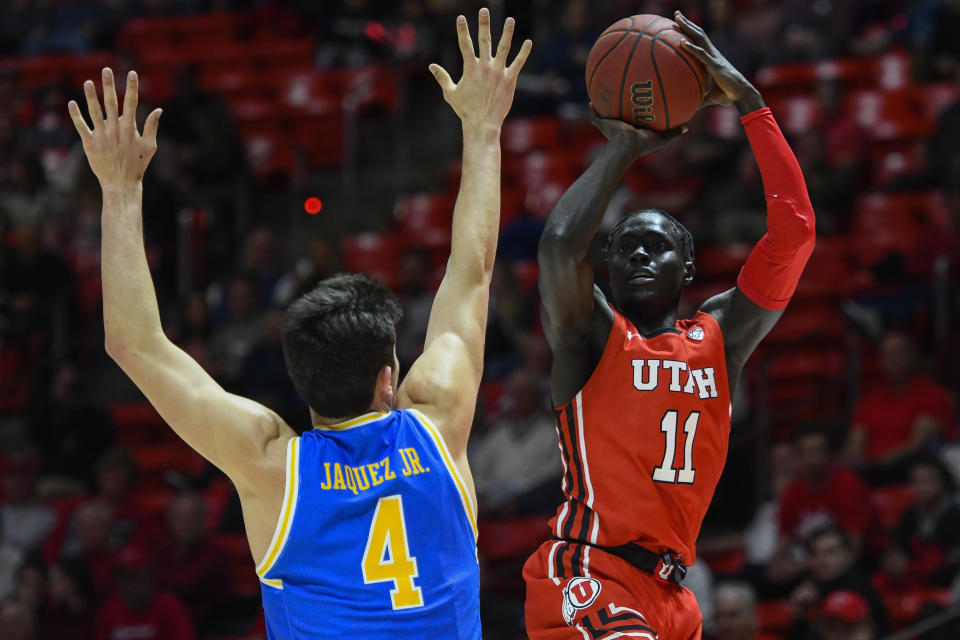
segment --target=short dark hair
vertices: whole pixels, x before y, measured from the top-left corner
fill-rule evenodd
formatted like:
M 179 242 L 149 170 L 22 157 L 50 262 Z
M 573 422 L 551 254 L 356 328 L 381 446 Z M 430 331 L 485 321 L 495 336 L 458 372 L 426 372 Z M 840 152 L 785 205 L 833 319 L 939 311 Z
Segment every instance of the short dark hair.
M 678 220 L 663 210 L 647 208 L 635 211 L 626 215 L 618 221 L 608 235 L 607 242 L 603 251 L 604 258 L 606 259 L 614 241 L 622 232 L 626 224 L 633 218 L 639 215 L 647 213 L 654 213 L 661 216 L 671 223 L 674 228 L 681 236 L 682 249 L 684 261 L 694 262 L 694 240 L 692 235 L 688 229 Z
M 362 274 L 338 274 L 322 281 L 313 289 L 293 302 L 287 310 L 281 324 L 282 344 L 286 365 L 293 384 L 301 396 L 318 415 L 333 417 L 351 416 L 366 412 L 372 402 L 377 375 L 384 366 L 393 363 L 393 352 L 396 341 L 396 325 L 403 315 L 397 297 L 384 285 Z
M 940 477 L 945 491 L 951 493 L 956 490 L 956 481 L 949 467 L 944 463 L 942 459 L 932 453 L 925 453 L 914 459 L 910 466 L 911 470 L 922 466 L 934 469 Z

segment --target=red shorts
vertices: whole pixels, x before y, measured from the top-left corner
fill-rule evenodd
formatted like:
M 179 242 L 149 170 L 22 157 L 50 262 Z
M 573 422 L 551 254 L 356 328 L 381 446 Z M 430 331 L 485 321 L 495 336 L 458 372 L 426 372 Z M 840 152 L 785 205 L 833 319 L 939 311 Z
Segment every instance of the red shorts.
M 532 640 L 594 640 L 632 637 L 648 640 L 700 640 L 702 628 L 702 616 L 693 593 L 688 589 L 635 568 L 623 559 L 594 547 L 589 550 L 588 570 L 557 576 L 555 557 L 558 549 L 567 545 L 567 558 L 575 544 L 551 540 L 544 543 L 525 564 L 523 574 L 526 584 L 525 616 L 528 636 Z

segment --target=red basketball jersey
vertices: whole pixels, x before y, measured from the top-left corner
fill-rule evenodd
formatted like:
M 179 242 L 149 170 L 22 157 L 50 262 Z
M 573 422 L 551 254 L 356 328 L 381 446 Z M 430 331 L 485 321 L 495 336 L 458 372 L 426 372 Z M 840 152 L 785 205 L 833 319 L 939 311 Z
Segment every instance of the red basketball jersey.
M 652 336 L 642 337 L 627 318 L 615 311 L 615 320 L 599 364 L 581 391 L 572 401 L 555 410 L 564 467 L 562 486 L 566 499 L 550 523 L 554 537 L 610 547 L 633 542 L 659 554 L 670 550 L 681 555 L 689 566 L 695 561 L 695 541 L 725 463 L 728 447 L 731 407 L 721 329 L 713 317 L 702 312 Z M 588 570 L 589 547 L 575 546 L 571 556 L 550 558 L 559 575 Z

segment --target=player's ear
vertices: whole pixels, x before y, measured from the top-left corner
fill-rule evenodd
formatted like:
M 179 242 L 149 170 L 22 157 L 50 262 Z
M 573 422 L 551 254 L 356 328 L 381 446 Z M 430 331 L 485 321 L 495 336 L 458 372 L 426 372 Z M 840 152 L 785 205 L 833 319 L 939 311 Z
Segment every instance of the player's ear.
M 375 392 L 374 404 L 378 406 L 386 405 L 392 408 L 395 392 L 393 376 L 394 368 L 394 364 L 389 364 L 383 366 L 377 376 Z
M 689 286 L 692 282 L 694 278 L 696 269 L 693 260 L 685 260 L 684 265 L 684 273 L 683 286 Z

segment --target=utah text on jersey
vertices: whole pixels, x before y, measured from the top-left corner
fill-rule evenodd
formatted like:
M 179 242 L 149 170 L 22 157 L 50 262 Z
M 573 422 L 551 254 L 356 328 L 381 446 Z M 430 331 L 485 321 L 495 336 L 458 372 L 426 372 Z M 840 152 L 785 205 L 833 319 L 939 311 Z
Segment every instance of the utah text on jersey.
M 663 360 L 655 359 L 632 359 L 633 383 L 636 390 L 641 391 L 653 391 L 668 385 L 668 391 L 683 393 L 691 395 L 695 393 L 702 399 L 718 398 L 714 367 L 710 367 L 690 369 L 687 362 L 667 359 Z

